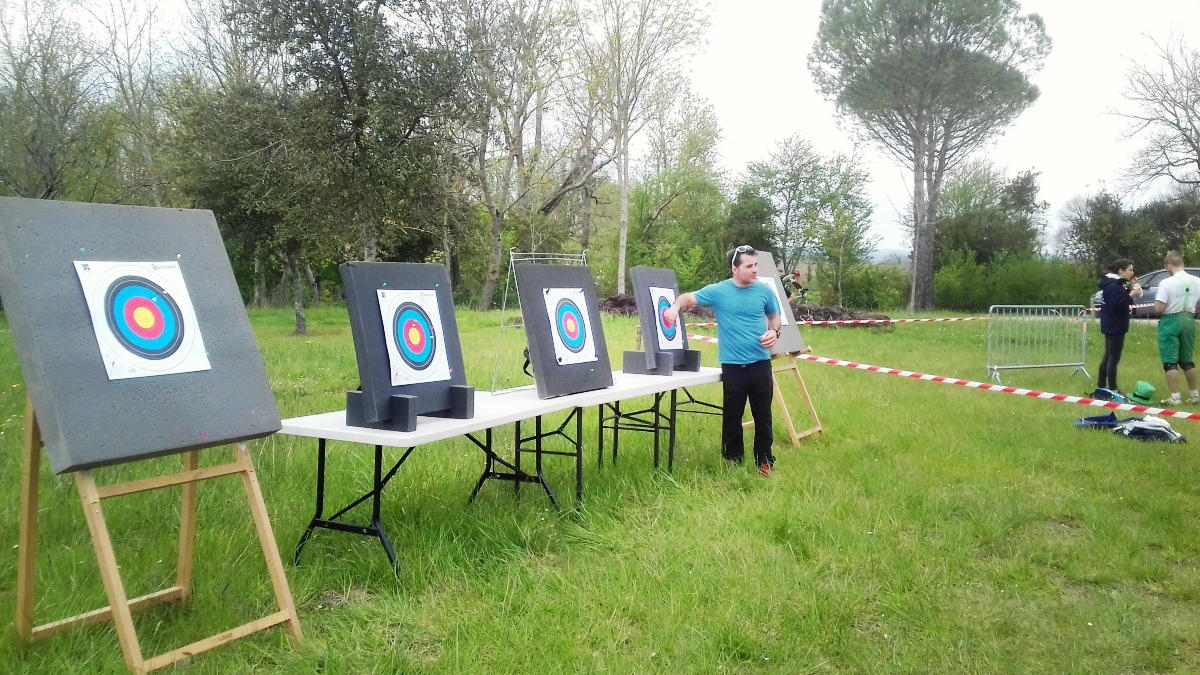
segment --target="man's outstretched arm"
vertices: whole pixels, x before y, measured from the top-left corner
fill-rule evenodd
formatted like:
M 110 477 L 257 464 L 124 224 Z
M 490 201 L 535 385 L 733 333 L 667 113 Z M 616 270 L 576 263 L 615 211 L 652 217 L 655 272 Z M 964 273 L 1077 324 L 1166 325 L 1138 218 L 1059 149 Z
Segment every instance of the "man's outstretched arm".
M 668 309 L 664 311 L 664 318 L 672 324 L 676 321 L 680 312 L 698 306 L 693 293 L 690 292 L 679 295 L 673 304 Z

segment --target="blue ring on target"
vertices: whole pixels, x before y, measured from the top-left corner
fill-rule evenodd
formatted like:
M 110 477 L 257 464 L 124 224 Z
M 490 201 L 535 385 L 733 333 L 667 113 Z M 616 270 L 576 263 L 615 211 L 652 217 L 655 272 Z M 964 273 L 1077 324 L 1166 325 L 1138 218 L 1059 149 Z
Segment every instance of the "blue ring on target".
M 167 358 L 174 354 L 182 344 L 185 328 L 182 314 L 176 302 L 157 284 L 141 276 L 124 276 L 111 283 L 105 293 L 104 307 L 107 324 L 120 345 L 139 357 L 150 360 L 159 360 Z
M 437 351 L 436 335 L 429 316 L 421 306 L 414 302 L 408 301 L 399 305 L 393 315 L 393 332 L 398 352 L 402 360 L 414 370 L 424 370 L 432 364 Z
M 586 342 L 586 334 L 582 314 L 577 305 L 569 299 L 565 298 L 559 300 L 555 310 L 555 328 L 564 346 L 573 353 L 578 353 L 582 351 Z M 568 320 L 573 320 L 575 327 L 573 332 L 569 330 Z
M 678 321 L 675 322 L 668 326 L 665 320 L 664 311 L 670 308 L 671 304 L 664 296 L 660 296 L 657 305 L 657 311 L 656 318 L 663 335 L 668 341 L 674 340 L 677 334 L 678 328 Z

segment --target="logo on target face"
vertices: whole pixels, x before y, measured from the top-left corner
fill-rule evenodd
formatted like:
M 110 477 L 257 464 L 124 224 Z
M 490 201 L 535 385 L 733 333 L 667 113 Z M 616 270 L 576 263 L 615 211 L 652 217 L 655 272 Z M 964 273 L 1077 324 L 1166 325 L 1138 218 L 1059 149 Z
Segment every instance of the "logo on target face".
M 678 322 L 669 321 L 665 315 L 666 310 L 670 308 L 671 304 L 666 297 L 660 296 L 657 305 L 657 318 L 659 323 L 659 327 L 664 337 L 669 341 L 673 341 L 677 335 L 678 329 Z
M 580 353 L 584 348 L 586 341 L 586 333 L 581 312 L 576 303 L 567 298 L 561 298 L 558 303 L 555 310 L 556 323 L 555 327 L 564 346 L 573 353 Z
M 400 304 L 396 309 L 393 316 L 393 328 L 399 355 L 406 365 L 415 370 L 426 370 L 433 362 L 438 350 L 437 339 L 430 318 L 423 308 L 414 302 L 408 301 Z
M 185 327 L 183 316 L 177 303 L 157 284 L 143 277 L 135 276 L 124 276 L 110 283 L 104 298 L 104 311 L 108 326 L 121 346 L 140 357 L 149 360 L 162 360 L 176 353 L 183 342 Z

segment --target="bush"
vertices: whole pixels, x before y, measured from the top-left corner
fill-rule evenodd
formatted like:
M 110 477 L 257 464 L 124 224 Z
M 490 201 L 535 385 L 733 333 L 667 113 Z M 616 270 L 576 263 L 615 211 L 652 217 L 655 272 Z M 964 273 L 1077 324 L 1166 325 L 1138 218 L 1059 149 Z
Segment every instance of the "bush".
M 842 298 L 839 304 L 837 289 L 833 285 L 833 275 L 829 265 L 823 264 L 818 267 L 816 285 L 817 294 L 822 303 L 828 305 L 842 305 L 849 308 L 877 310 L 885 310 L 903 307 L 907 302 L 909 287 L 907 270 L 901 266 L 884 264 L 877 265 L 861 264 L 853 266 L 845 270 L 842 282 Z
M 1049 260 L 1027 256 L 1000 256 L 990 265 L 978 265 L 970 252 L 962 252 L 945 263 L 935 275 L 935 297 L 938 308 L 973 311 L 985 311 L 992 304 L 1086 304 L 1097 283 L 1085 265 L 1059 260 Z

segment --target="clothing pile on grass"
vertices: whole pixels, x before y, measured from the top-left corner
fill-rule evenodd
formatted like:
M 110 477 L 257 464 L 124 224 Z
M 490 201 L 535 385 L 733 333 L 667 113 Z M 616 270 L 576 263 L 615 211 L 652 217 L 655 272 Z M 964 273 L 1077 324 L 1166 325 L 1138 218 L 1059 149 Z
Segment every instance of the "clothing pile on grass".
M 1114 412 L 1103 415 L 1081 418 L 1074 423 L 1077 428 L 1108 429 L 1119 435 L 1138 440 L 1163 441 L 1174 443 L 1186 443 L 1186 438 L 1171 427 L 1167 421 L 1154 415 L 1148 415 L 1144 418 L 1132 417 L 1119 420 Z M 1112 396 L 1106 400 L 1112 400 L 1123 403 L 1128 402 L 1149 406 L 1155 390 L 1153 386 L 1143 381 L 1139 381 L 1133 394 L 1127 395 L 1118 391 L 1103 390 Z

